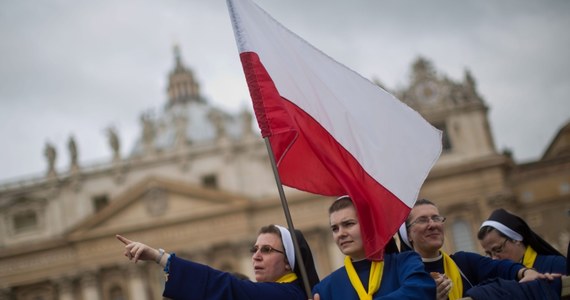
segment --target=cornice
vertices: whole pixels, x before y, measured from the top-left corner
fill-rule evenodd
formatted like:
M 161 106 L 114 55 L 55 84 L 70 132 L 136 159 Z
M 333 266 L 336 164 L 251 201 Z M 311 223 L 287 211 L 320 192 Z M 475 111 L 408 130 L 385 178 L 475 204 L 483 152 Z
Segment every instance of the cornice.
M 512 160 L 503 155 L 498 154 L 470 159 L 464 162 L 460 162 L 443 166 L 435 166 L 428 175 L 426 182 L 432 180 L 440 179 L 453 176 L 461 175 L 492 168 L 498 168 L 507 169 L 512 168 Z

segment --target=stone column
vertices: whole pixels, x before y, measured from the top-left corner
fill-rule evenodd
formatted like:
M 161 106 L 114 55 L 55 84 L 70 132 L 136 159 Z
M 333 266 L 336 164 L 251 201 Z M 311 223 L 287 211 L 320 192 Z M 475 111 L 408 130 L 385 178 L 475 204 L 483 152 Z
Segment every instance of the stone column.
M 12 295 L 9 288 L 0 288 L 0 300 L 7 300 L 14 299 L 11 297 Z
M 98 289 L 97 272 L 93 271 L 88 271 L 83 274 L 80 280 L 81 284 L 81 291 L 83 300 L 100 300 L 100 297 Z
M 61 278 L 56 280 L 57 288 L 58 286 L 59 296 L 59 300 L 72 300 L 74 299 L 73 294 L 73 287 L 72 280 L 69 278 Z
M 239 249 L 235 249 L 236 257 L 238 264 L 239 272 L 249 277 L 250 281 L 255 281 L 255 275 L 253 271 L 252 262 L 252 254 L 248 250 L 251 245 L 248 243 L 242 243 L 238 245 Z
M 142 266 L 132 264 L 127 268 L 128 278 L 129 299 L 146 300 L 148 299 L 146 289 L 146 285 L 144 281 L 144 277 L 143 274 L 144 270 L 143 266 Z

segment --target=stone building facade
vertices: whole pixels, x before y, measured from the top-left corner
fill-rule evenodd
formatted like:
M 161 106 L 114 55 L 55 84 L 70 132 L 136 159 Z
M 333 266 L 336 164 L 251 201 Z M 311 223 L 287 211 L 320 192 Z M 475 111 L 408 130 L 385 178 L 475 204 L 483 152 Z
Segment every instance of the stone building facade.
M 130 264 L 122 255 L 123 247 L 113 236 L 118 233 L 222 270 L 237 272 L 253 277 L 248 249 L 255 240 L 258 227 L 271 223 L 286 224 L 263 140 L 257 132 L 253 116 L 247 111 L 233 115 L 211 105 L 200 93 L 200 86 L 191 69 L 186 68 L 176 48 L 174 69 L 169 75 L 168 100 L 159 114 L 144 113 L 141 117 L 141 135 L 127 157 L 120 156 L 120 141 L 112 127 L 108 132 L 109 144 L 113 154 L 107 163 L 81 167 L 73 137 L 68 142 L 72 163 L 67 170 L 55 170 L 56 154 L 53 145 L 46 145 L 47 172 L 40 177 L 0 184 L 0 299 L 36 300 L 71 299 L 92 300 L 161 299 L 164 277 L 162 270 L 153 263 Z M 420 113 L 431 123 L 444 131 L 444 152 L 423 186 L 420 196 L 435 201 L 448 219 L 446 237 L 448 251 L 462 250 L 482 252 L 475 235 L 479 225 L 495 207 L 505 207 L 524 217 L 543 237 L 565 252 L 570 230 L 570 125 L 566 124 L 557 134 L 541 159 L 523 164 L 516 164 L 507 153 L 499 153 L 495 147 L 487 116 L 488 108 L 478 93 L 474 79 L 468 71 L 461 83 L 437 74 L 429 61 L 420 57 L 413 65 L 410 86 L 392 93 Z M 285 188 L 286 195 L 296 228 L 303 230 L 312 248 L 320 275 L 324 276 L 341 265 L 343 258 L 333 243 L 328 224 L 327 209 L 333 199 Z

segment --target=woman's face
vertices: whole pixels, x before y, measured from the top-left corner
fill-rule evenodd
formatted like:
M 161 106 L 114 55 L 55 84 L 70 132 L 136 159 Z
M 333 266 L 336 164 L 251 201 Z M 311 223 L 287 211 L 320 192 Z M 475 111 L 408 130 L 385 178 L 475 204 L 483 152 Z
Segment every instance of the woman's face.
M 408 237 L 413 246 L 414 250 L 420 254 L 424 258 L 430 258 L 437 257 L 444 242 L 444 224 L 441 222 L 436 222 L 432 221 L 432 218 L 440 215 L 436 206 L 427 204 L 414 206 L 410 214 L 410 226 L 408 229 Z M 424 224 L 417 223 L 418 218 L 428 218 L 428 222 Z
M 352 205 L 334 212 L 330 214 L 330 224 L 334 240 L 341 252 L 355 260 L 357 260 L 365 258 L 365 252 L 362 240 L 360 228 L 355 208 Z
M 280 237 L 273 233 L 261 233 L 258 237 L 254 247 L 257 247 L 259 250 L 252 254 L 252 260 L 256 282 L 273 282 L 275 281 L 284 275 L 291 272 L 291 268 L 288 263 L 285 254 L 284 256 L 285 251 Z M 267 253 L 262 253 L 262 247 L 267 246 L 278 251 L 271 250 Z
M 496 230 L 490 230 L 480 242 L 485 251 L 488 256 L 494 259 L 509 259 L 516 262 L 520 262 L 522 258 L 526 249 L 522 243 L 517 241 L 514 241 L 502 235 Z

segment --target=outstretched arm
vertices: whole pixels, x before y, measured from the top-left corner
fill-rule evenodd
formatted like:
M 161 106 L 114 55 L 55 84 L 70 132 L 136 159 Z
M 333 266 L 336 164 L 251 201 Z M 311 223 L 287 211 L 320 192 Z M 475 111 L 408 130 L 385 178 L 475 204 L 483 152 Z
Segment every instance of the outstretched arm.
M 124 255 L 135 263 L 140 260 L 145 261 L 157 261 L 160 257 L 160 266 L 165 267 L 170 255 L 171 259 L 169 266 L 168 275 L 163 296 L 173 299 L 188 299 L 192 295 L 191 299 L 230 299 L 269 299 L 276 300 L 305 299 L 304 292 L 297 283 L 282 284 L 278 283 L 260 283 L 238 279 L 229 273 L 216 270 L 208 266 L 179 258 L 172 254 L 164 253 L 162 257 L 160 251 L 143 243 L 132 241 L 120 235 L 116 235 L 117 239 L 125 245 Z
M 523 268 L 517 273 L 517 277 L 520 279 L 519 282 L 526 282 L 531 281 L 537 279 L 544 279 L 553 280 L 562 276 L 562 274 L 552 273 L 540 273 L 535 270 L 536 269 L 528 268 Z

